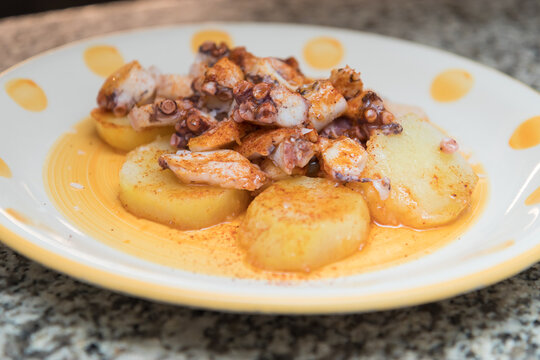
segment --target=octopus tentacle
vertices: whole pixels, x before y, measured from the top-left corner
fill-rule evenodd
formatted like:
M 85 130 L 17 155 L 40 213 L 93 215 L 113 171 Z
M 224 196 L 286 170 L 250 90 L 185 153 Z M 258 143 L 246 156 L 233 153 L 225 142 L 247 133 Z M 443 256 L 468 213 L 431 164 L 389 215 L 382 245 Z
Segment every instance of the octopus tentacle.
M 231 111 L 231 117 L 238 122 L 248 121 L 260 125 L 274 125 L 284 127 L 295 127 L 304 125 L 308 119 L 309 102 L 299 94 L 291 91 L 282 86 L 263 82 L 256 85 L 247 81 L 238 82 L 233 90 L 233 96 L 235 101 L 235 105 Z
M 190 139 L 202 134 L 206 131 L 216 126 L 218 122 L 214 117 L 194 107 L 180 112 L 179 118 L 175 125 L 175 132 L 171 137 L 170 144 L 174 147 L 181 149 L 186 148 Z
M 137 131 L 139 131 L 145 128 L 163 126 L 175 125 L 177 121 L 181 119 L 183 113 L 194 106 L 190 101 L 184 100 L 180 100 L 162 99 L 164 100 L 159 100 L 152 104 L 149 104 L 138 107 L 134 107 L 128 114 L 128 118 L 132 127 Z

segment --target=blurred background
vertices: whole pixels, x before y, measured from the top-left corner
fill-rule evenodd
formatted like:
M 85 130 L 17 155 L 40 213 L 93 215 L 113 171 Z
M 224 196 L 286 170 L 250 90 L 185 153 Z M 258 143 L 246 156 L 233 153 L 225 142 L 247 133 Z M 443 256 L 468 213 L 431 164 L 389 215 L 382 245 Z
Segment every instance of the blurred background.
M 21 1 L 5 0 L 0 2 L 0 17 L 4 17 L 32 13 L 77 6 L 109 2 L 112 0 L 50 0 L 46 1 L 40 0 L 29 0 Z
M 152 26 L 210 21 L 244 21 L 302 23 L 347 28 L 401 38 L 443 49 L 470 58 L 497 69 L 526 83 L 536 89 L 540 89 L 540 0 L 334 0 L 330 1 L 304 0 L 144 0 L 118 1 L 93 0 L 0 0 L 0 47 L 3 51 L 0 61 L 0 71 L 28 57 L 71 41 L 121 30 Z

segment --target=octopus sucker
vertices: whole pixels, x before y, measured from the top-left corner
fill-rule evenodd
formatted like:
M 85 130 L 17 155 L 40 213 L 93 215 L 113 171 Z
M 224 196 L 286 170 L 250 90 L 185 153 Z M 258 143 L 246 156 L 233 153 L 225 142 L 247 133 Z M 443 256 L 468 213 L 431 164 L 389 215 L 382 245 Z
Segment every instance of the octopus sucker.
M 161 126 L 170 126 L 174 125 L 183 117 L 185 112 L 193 106 L 192 102 L 180 100 L 163 99 L 165 100 L 159 100 L 154 103 L 132 108 L 128 115 L 129 122 L 135 130 L 139 131 L 145 128 Z
M 372 90 L 366 90 L 356 96 L 348 101 L 348 106 L 344 116 L 346 116 L 361 122 L 372 124 L 378 124 L 385 125 L 393 123 L 396 117 L 391 112 L 387 110 L 382 99 Z
M 175 125 L 175 132 L 171 138 L 171 145 L 180 149 L 186 148 L 190 139 L 204 133 L 208 130 L 218 125 L 218 121 L 214 117 L 207 113 L 194 107 L 192 107 L 182 111 L 179 119 Z
M 299 94 L 279 85 L 263 82 L 256 84 L 246 81 L 242 81 L 237 83 L 233 90 L 234 102 L 234 106 L 231 110 L 231 115 L 234 120 L 238 122 L 242 122 L 246 121 L 257 125 L 264 126 L 295 127 L 304 125 L 308 119 L 309 102 Z

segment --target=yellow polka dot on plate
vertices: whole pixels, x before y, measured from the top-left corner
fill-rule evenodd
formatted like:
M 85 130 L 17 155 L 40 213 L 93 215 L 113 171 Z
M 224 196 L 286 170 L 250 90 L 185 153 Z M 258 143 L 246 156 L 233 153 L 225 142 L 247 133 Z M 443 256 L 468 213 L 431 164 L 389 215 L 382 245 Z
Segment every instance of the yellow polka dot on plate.
M 47 107 L 47 98 L 44 91 L 32 80 L 23 78 L 17 78 L 6 82 L 5 89 L 8 95 L 20 106 L 26 110 L 37 112 L 42 111 Z
M 83 55 L 85 63 L 90 70 L 96 74 L 103 77 L 107 77 L 124 64 L 124 60 L 118 49 L 113 46 L 105 45 L 96 45 L 98 46 L 93 46 L 86 49 Z
M 442 102 L 451 102 L 459 100 L 467 94 L 473 86 L 474 80 L 473 76 L 467 71 L 460 69 L 449 69 L 438 74 L 432 82 L 430 92 L 434 100 Z
M 9 178 L 13 176 L 9 167 L 4 160 L 0 158 L 0 177 L 4 177 Z
M 305 61 L 314 68 L 319 69 L 329 69 L 338 65 L 342 60 L 344 53 L 344 48 L 340 41 L 331 37 L 317 37 L 308 41 L 304 47 L 303 54 Z
M 231 36 L 227 32 L 220 30 L 211 29 L 202 30 L 197 32 L 192 36 L 191 43 L 191 48 L 193 52 L 198 52 L 199 46 L 203 43 L 207 41 L 212 41 L 218 44 L 223 42 L 229 47 L 233 47 L 233 41 Z
M 528 196 L 525 201 L 525 205 L 531 205 L 535 204 L 540 203 L 540 187 L 539 187 Z
M 529 148 L 540 144 L 540 116 L 535 116 L 525 121 L 518 126 L 512 135 L 509 141 L 509 146 L 516 150 Z

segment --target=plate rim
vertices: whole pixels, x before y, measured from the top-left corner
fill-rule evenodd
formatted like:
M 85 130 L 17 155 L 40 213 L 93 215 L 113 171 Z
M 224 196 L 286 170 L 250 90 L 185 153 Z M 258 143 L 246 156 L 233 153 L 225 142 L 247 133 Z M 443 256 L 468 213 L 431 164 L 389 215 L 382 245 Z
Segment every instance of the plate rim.
M 491 285 L 517 274 L 540 260 L 540 244 L 512 258 L 487 269 L 475 272 L 455 279 L 410 289 L 367 295 L 350 295 L 332 298 L 313 298 L 308 296 L 292 298 L 271 299 L 267 297 L 250 295 L 221 294 L 217 298 L 215 293 L 158 284 L 128 277 L 80 263 L 39 246 L 10 230 L 0 224 L 0 242 L 28 258 L 42 265 L 83 282 L 116 292 L 149 300 L 178 305 L 185 305 L 197 308 L 236 312 L 279 314 L 330 314 L 377 311 L 401 308 L 446 299 Z
M 448 298 L 488 286 L 512 276 L 540 261 L 540 244 L 512 258 L 488 268 L 443 282 L 402 290 L 366 295 L 344 295 L 331 298 L 289 297 L 276 300 L 261 296 L 249 295 L 221 294 L 216 298 L 215 293 L 158 284 L 129 277 L 81 263 L 40 246 L 0 224 L 0 242 L 33 261 L 83 282 L 113 291 L 154 301 L 193 307 L 225 311 L 256 313 L 291 314 L 321 314 L 362 312 L 384 310 L 416 305 Z M 505 73 L 476 61 L 440 48 L 394 37 L 346 28 L 282 22 L 215 22 L 211 21 L 141 27 L 102 34 L 83 38 L 39 53 L 9 67 L 0 73 L 0 78 L 21 66 L 29 62 L 76 45 L 106 37 L 169 28 L 183 28 L 191 26 L 264 26 L 297 27 L 347 32 L 353 34 L 383 38 L 440 52 L 472 62 L 481 67 L 504 77 L 540 94 L 539 91 Z

